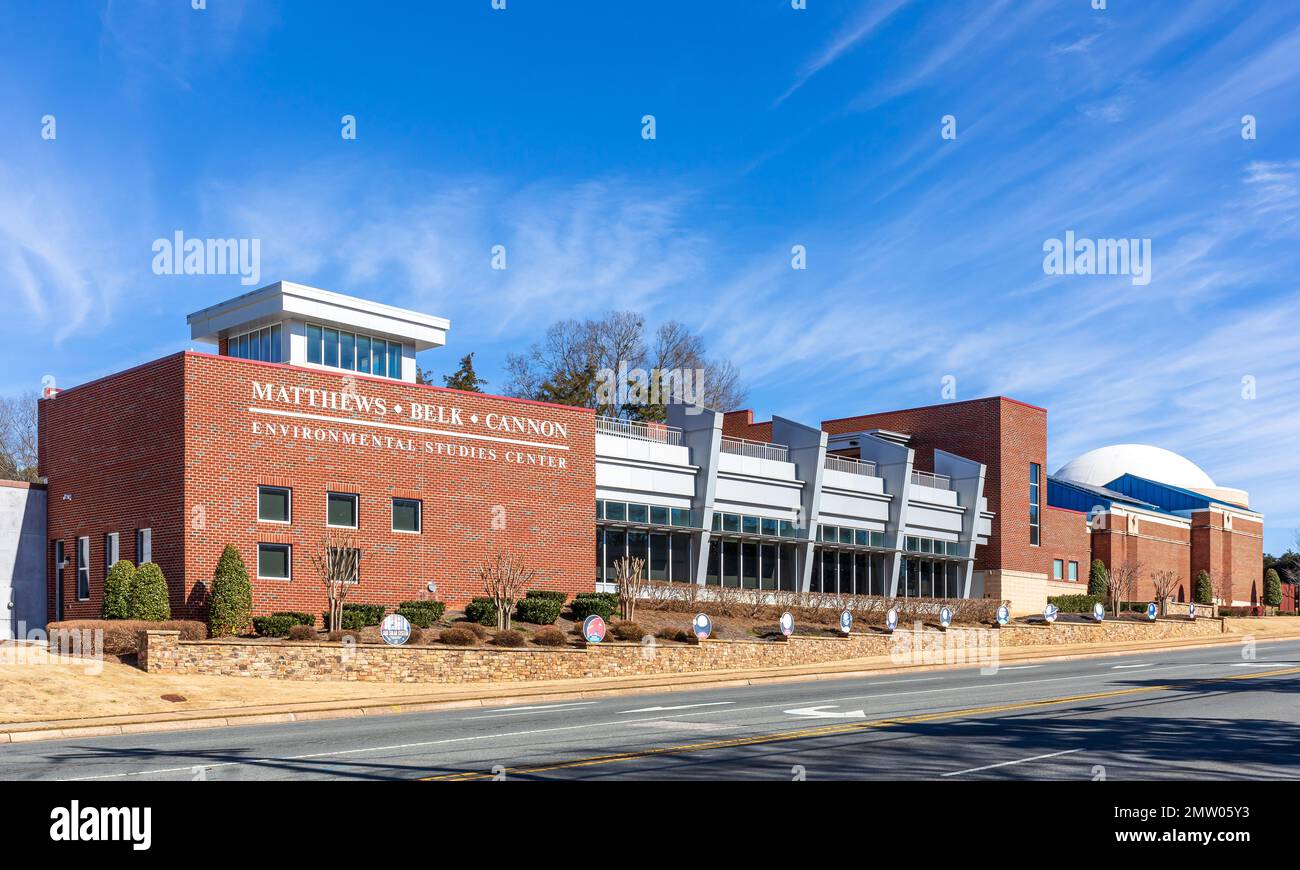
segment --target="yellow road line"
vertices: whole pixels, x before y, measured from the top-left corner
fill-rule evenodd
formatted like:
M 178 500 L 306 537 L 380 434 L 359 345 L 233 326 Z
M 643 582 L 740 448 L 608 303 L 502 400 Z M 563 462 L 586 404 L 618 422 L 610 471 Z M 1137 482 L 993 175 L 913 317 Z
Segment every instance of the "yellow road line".
M 1229 676 L 1191 680 L 1159 685 L 996 705 L 802 729 L 797 730 L 671 746 L 589 757 L 543 766 L 524 768 L 507 768 L 494 772 L 465 772 L 421 778 L 426 781 L 458 781 L 491 779 L 497 776 L 523 776 L 559 770 L 603 765 L 670 754 L 689 753 L 851 733 L 858 731 L 1004 712 L 1024 710 L 1047 706 L 1083 702 L 1173 690 L 1189 686 L 1222 683 L 1300 673 L 1300 667 Z

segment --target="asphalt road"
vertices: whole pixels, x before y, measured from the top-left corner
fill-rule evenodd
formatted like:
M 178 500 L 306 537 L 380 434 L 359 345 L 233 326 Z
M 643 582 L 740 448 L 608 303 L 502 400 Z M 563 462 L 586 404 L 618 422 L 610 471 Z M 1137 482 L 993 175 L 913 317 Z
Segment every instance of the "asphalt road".
M 12 780 L 494 779 L 1048 779 L 1297 779 L 1300 771 L 1300 640 L 1259 644 L 1251 660 L 1236 646 L 1010 666 L 988 674 L 974 668 L 852 679 L 627 696 L 572 702 L 18 744 L 0 746 L 0 778 Z

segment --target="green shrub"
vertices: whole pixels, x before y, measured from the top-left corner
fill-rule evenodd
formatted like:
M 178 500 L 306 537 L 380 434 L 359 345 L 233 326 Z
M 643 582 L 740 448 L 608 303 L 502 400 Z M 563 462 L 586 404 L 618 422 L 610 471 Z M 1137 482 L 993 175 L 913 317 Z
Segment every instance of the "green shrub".
M 431 600 L 401 602 L 396 612 L 406 618 L 414 626 L 420 628 L 430 628 L 441 620 L 445 611 L 445 603 Z
M 563 608 L 563 600 L 557 600 L 551 597 L 527 597 L 517 602 L 515 618 L 522 622 L 544 625 L 551 625 L 558 619 Z
M 524 645 L 526 641 L 525 636 L 521 632 L 511 629 L 507 629 L 498 632 L 492 640 L 495 645 L 507 647 L 520 647 Z
M 453 627 L 444 630 L 440 633 L 439 638 L 440 642 L 450 645 L 463 646 L 468 646 L 473 645 L 479 640 L 473 631 L 463 627 Z
M 1194 590 L 1194 602 L 1198 604 L 1212 604 L 1214 595 L 1212 581 L 1209 575 L 1205 570 L 1200 570 L 1195 577 Z
M 1056 605 L 1062 613 L 1091 613 L 1095 603 L 1105 604 L 1105 595 L 1085 595 L 1079 594 L 1077 595 L 1069 595 L 1049 597 L 1049 603 Z
M 466 619 L 472 622 L 488 626 L 497 626 L 497 614 L 495 605 L 491 598 L 479 597 L 471 600 L 466 606 L 464 611 Z
M 1270 568 L 1265 574 L 1264 583 L 1264 604 L 1271 607 L 1277 607 L 1281 605 L 1282 601 L 1282 594 L 1280 577 L 1275 569 Z
M 289 635 L 290 629 L 300 624 L 286 614 L 279 613 L 266 616 L 253 617 L 252 622 L 256 635 L 264 637 L 285 637 Z
M 383 605 L 369 604 L 356 604 L 344 603 L 341 616 L 342 630 L 358 630 L 365 627 L 379 625 L 384 618 L 386 609 Z M 323 624 L 328 626 L 329 616 L 326 611 L 322 616 Z
M 137 569 L 131 588 L 129 614 L 131 619 L 150 621 L 162 621 L 170 619 L 170 608 L 167 583 L 162 571 L 157 564 L 150 562 L 142 565 Z
M 614 593 L 579 593 L 570 604 L 570 611 L 575 621 L 583 621 L 589 616 L 595 614 L 608 621 L 618 609 L 618 596 Z
M 212 637 L 220 637 L 241 633 L 250 625 L 252 605 L 251 586 L 245 564 L 234 546 L 227 545 L 219 558 L 214 576 L 209 604 L 209 626 Z
M 562 591 L 534 589 L 527 591 L 525 597 L 529 599 L 537 598 L 546 599 L 557 601 L 562 605 L 567 599 L 567 593 Z
M 566 646 L 568 642 L 566 635 L 558 629 L 553 627 L 548 627 L 540 630 L 533 635 L 532 642 L 538 645 L 552 647 Z
M 1104 563 L 1099 559 L 1094 559 L 1090 567 L 1088 590 L 1088 596 L 1099 596 L 1104 603 L 1107 594 L 1106 575 L 1106 569 Z
M 105 580 L 103 598 L 103 619 L 130 619 L 130 595 L 136 572 L 135 566 L 128 560 L 119 560 L 110 567 Z
M 615 638 L 621 641 L 625 641 L 638 642 L 642 641 L 646 633 L 638 623 L 625 621 L 616 623 L 611 628 L 611 632 Z

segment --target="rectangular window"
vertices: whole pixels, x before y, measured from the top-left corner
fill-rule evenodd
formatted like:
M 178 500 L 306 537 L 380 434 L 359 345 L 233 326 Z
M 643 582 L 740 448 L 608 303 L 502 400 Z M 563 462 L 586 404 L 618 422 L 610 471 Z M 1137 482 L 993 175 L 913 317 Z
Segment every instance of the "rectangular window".
M 1040 543 L 1040 509 L 1041 503 L 1040 496 L 1041 486 L 1040 482 L 1041 468 L 1037 463 L 1030 463 L 1030 544 L 1037 547 Z
M 918 537 L 907 536 L 905 540 L 906 545 L 905 549 L 910 552 L 918 552 L 920 549 L 920 541 Z
M 761 533 L 766 536 L 776 536 L 778 532 L 778 522 L 774 519 L 763 518 L 761 521 Z
M 401 379 L 402 351 L 402 345 L 397 343 L 390 342 L 388 346 L 388 377 L 396 379 Z
M 854 535 L 854 543 L 859 546 L 869 546 L 869 532 L 865 530 L 855 530 Z
M 648 578 L 652 580 L 661 581 L 668 579 L 669 564 L 669 538 L 667 534 L 655 533 L 650 536 L 649 549 Z
M 777 545 L 765 543 L 760 546 L 760 587 L 765 590 L 775 590 L 777 586 Z
M 739 546 L 739 542 L 735 540 L 723 541 L 722 551 L 723 573 L 723 587 L 739 588 L 740 583 Z
M 270 349 L 268 361 L 275 363 L 283 362 L 282 326 L 279 323 L 270 327 Z
M 152 562 L 152 531 L 148 528 L 138 529 L 136 533 L 136 565 L 138 566 L 148 562 Z
M 598 499 L 596 502 L 596 518 L 599 519 L 604 517 L 604 502 Z
M 89 600 L 90 595 L 90 569 L 89 565 L 90 559 L 90 537 L 79 537 L 76 544 L 77 599 L 81 601 Z
M 650 522 L 655 525 L 665 526 L 670 524 L 670 510 L 666 507 L 652 506 L 650 509 Z
M 690 557 L 691 551 L 691 537 L 687 534 L 674 532 L 671 536 L 671 580 L 675 582 L 692 582 Z
M 627 510 L 627 517 L 629 522 L 633 523 L 644 524 L 648 522 L 648 507 L 643 504 L 629 504 Z
M 323 330 L 321 326 L 310 324 L 306 327 L 307 343 L 307 359 L 308 363 L 317 364 L 323 364 L 322 351 Z
M 796 566 L 797 562 L 796 547 L 792 544 L 781 544 L 780 549 L 780 559 L 778 568 L 780 589 L 784 591 L 795 591 L 799 580 Z
M 870 545 L 873 547 L 882 548 L 885 546 L 884 533 L 874 531 L 870 533 Z
M 627 541 L 628 556 L 631 558 L 639 558 L 644 561 L 648 560 L 649 540 L 649 535 L 645 532 L 629 531 Z
M 596 582 L 601 583 L 604 579 L 603 567 L 604 563 L 605 529 L 599 527 L 596 531 Z
M 335 527 L 352 528 L 358 528 L 358 497 L 354 494 L 331 493 L 327 494 L 327 525 Z
M 1068 580 L 1073 581 L 1078 581 L 1078 562 L 1074 561 L 1070 561 L 1068 564 Z
M 63 620 L 64 578 L 64 573 L 66 565 L 65 544 L 63 540 L 55 540 L 54 545 L 55 579 L 55 612 L 56 620 Z
M 853 530 L 849 528 L 840 527 L 839 531 L 838 540 L 840 544 L 852 544 L 854 539 Z
M 688 527 L 692 525 L 691 513 L 690 509 L 673 508 L 671 513 L 672 519 L 672 525 L 677 526 Z
M 728 532 L 738 532 L 740 525 L 740 517 L 735 514 L 724 513 L 722 516 L 722 530 Z
M 369 373 L 371 370 L 371 339 L 367 336 L 357 335 L 355 340 L 356 344 L 356 371 L 363 373 Z
M 748 516 L 742 516 L 742 529 L 745 534 L 758 534 L 760 525 L 758 517 Z
M 620 522 L 625 521 L 626 517 L 626 503 L 618 502 L 605 502 L 605 515 L 607 519 Z
M 324 365 L 337 368 L 339 364 L 339 330 L 327 328 L 323 330 L 323 342 L 324 346 L 323 361 Z
M 742 555 L 742 586 L 747 589 L 758 589 L 758 543 L 746 542 L 741 545 Z
M 268 486 L 258 486 L 258 521 L 286 524 L 291 523 L 291 493 L 288 488 Z
M 1063 580 L 1063 568 L 1064 570 L 1063 560 L 1059 559 L 1053 559 L 1053 580 Z
M 111 568 L 120 558 L 120 535 L 117 533 L 108 533 L 105 537 L 105 571 L 106 575 Z
M 355 370 L 355 351 L 356 347 L 355 338 L 355 334 L 345 332 L 340 334 L 340 368 L 347 370 Z
M 387 371 L 387 363 L 386 342 L 381 339 L 372 339 L 372 355 L 371 372 L 376 375 L 381 376 L 385 376 Z
M 795 530 L 794 523 L 790 521 L 780 521 L 780 535 L 783 537 L 795 537 Z
M 328 548 L 327 557 L 338 569 L 350 565 L 349 575 L 343 582 L 356 585 L 359 581 L 360 561 L 361 555 L 360 550 L 353 548 Z
M 257 579 L 278 580 L 289 580 L 291 576 L 291 546 L 286 544 L 258 544 Z
M 605 538 L 606 543 L 605 554 L 605 576 L 606 582 L 613 582 L 616 575 L 614 564 L 616 560 L 623 558 L 627 555 L 626 550 L 626 532 L 607 528 Z
M 421 501 L 413 499 L 395 498 L 392 501 L 392 528 L 393 532 L 421 533 Z
M 706 570 L 706 585 L 719 585 L 721 578 L 721 542 L 716 538 L 710 541 Z

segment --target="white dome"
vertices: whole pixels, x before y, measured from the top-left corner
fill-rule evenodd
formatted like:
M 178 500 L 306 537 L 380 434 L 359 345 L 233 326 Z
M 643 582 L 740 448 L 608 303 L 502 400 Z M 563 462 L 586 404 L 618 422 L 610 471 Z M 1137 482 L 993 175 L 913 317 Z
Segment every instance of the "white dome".
M 1137 444 L 1120 444 L 1091 450 L 1062 466 L 1054 475 L 1059 478 L 1091 486 L 1104 486 L 1127 473 L 1165 484 L 1195 491 L 1213 490 L 1216 486 L 1212 479 L 1198 466 L 1181 455 L 1159 447 Z

